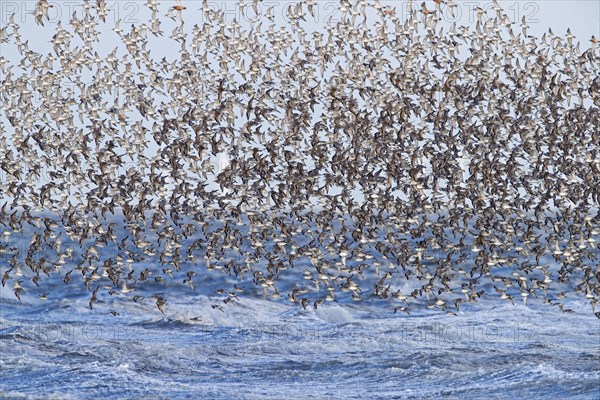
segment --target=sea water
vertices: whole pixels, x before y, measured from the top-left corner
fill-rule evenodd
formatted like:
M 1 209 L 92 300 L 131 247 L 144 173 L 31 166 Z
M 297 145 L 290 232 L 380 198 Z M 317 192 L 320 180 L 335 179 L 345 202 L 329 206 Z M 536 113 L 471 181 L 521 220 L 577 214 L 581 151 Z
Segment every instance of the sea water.
M 0 398 L 62 399 L 117 398 L 172 399 L 182 398 L 259 399 L 308 398 L 314 399 L 413 398 L 541 398 L 600 399 L 600 322 L 583 295 L 574 291 L 561 300 L 568 313 L 533 299 L 526 305 L 518 298 L 513 305 L 486 286 L 487 295 L 475 303 L 463 302 L 456 315 L 425 307 L 410 309 L 410 315 L 392 310 L 402 302 L 365 296 L 361 301 L 344 300 L 327 302 L 316 309 L 310 303 L 306 309 L 288 300 L 286 288 L 305 284 L 300 267 L 297 273 L 281 274 L 282 298 L 267 298 L 247 280 L 198 272 L 195 290 L 182 284 L 180 276 L 163 286 L 150 280 L 134 292 L 145 299 L 133 303 L 130 296 L 100 292 L 92 310 L 87 306 L 91 295 L 74 271 L 72 283 L 64 284 L 62 274 L 55 274 L 22 293 L 20 302 L 12 292 L 13 277 L 0 291 Z M 225 305 L 216 289 L 235 283 L 247 289 L 238 300 Z M 168 299 L 162 314 L 151 295 L 159 291 Z M 66 264 L 62 273 L 76 266 Z M 223 311 L 212 306 L 223 303 Z M 38 297 L 48 292 L 47 301 Z

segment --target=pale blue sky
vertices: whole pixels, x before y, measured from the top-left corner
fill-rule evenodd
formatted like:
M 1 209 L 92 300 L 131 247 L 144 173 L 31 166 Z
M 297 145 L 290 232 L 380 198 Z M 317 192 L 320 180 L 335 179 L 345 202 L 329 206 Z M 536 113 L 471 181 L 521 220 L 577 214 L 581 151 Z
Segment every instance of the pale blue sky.
M 582 52 L 590 46 L 590 39 L 593 34 L 600 39 L 600 1 L 592 0 L 559 1 L 555 0 L 532 1 L 528 0 L 499 0 L 500 4 L 511 19 L 520 21 L 523 16 L 530 27 L 529 34 L 541 37 L 550 27 L 556 35 L 565 36 L 568 27 L 576 37 L 575 42 L 580 41 Z M 30 49 L 38 52 L 46 53 L 51 51 L 51 41 L 58 19 L 66 29 L 71 15 L 76 10 L 80 16 L 83 2 L 79 0 L 50 1 L 54 6 L 50 11 L 51 20 L 42 27 L 36 24 L 32 12 L 35 7 L 36 0 L 3 0 L 0 4 L 0 26 L 5 26 L 11 14 L 15 14 L 15 20 L 21 27 L 22 41 L 28 40 Z M 122 29 L 129 30 L 131 25 L 149 24 L 150 13 L 145 0 L 128 0 L 116 1 L 106 0 L 109 10 L 105 25 L 100 25 L 100 42 L 94 45 L 101 57 L 106 56 L 115 46 L 124 47 L 115 33 L 111 31 L 115 21 L 120 20 Z M 160 10 L 159 15 L 165 35 L 161 38 L 152 37 L 150 50 L 156 60 L 166 56 L 168 60 L 177 57 L 178 46 L 173 46 L 173 42 L 169 37 L 176 24 L 165 16 L 168 8 L 176 4 L 175 0 L 160 1 Z M 454 1 L 458 5 L 454 18 L 447 12 L 442 13 L 446 22 L 456 22 L 458 25 L 473 26 L 476 21 L 474 7 L 481 7 L 490 11 L 490 15 L 494 15 L 491 1 Z M 322 27 L 328 18 L 337 18 L 339 0 L 315 0 L 315 17 L 307 15 L 307 24 L 304 28 L 325 31 Z M 183 13 L 187 31 L 195 24 L 202 25 L 201 0 L 180 0 L 188 8 Z M 225 9 L 228 23 L 235 18 L 239 21 L 246 19 L 240 14 L 239 2 L 235 0 L 217 0 L 208 2 L 211 7 Z M 284 25 L 286 9 L 298 1 L 263 1 L 263 10 L 274 5 L 274 20 L 280 25 Z M 13 74 L 18 71 L 18 64 L 21 58 L 13 44 L 0 44 L 0 55 L 7 59 L 7 65 L 14 65 Z M 402 20 L 409 1 L 381 0 L 381 4 L 386 7 L 393 7 Z M 12 129 L 5 119 L 4 113 L 0 113 L 0 126 L 4 129 L 8 129 L 7 135 L 10 139 Z M 227 159 L 220 156 L 213 160 L 218 170 Z M 426 4 L 429 9 L 435 9 L 434 0 L 426 0 Z M 414 7 L 420 8 L 422 0 L 415 0 Z M 520 32 L 520 22 L 514 28 L 515 33 Z M 263 25 L 263 32 L 268 29 L 268 20 Z M 253 0 L 245 0 L 248 8 Z M 84 74 L 82 81 L 90 78 Z M 90 4 L 95 4 L 95 0 L 90 0 Z M 371 5 L 375 0 L 368 0 Z
M 577 37 L 587 40 L 593 35 L 600 36 L 600 1 L 592 0 L 544 0 L 540 1 L 522 0 L 498 0 L 511 18 L 526 16 L 534 34 L 545 32 L 551 26 L 558 35 L 569 27 Z M 145 0 L 108 0 L 107 4 L 112 10 L 108 15 L 108 19 L 120 19 L 127 24 L 146 20 Z M 3 0 L 0 4 L 0 22 L 3 26 L 7 21 L 10 14 L 15 13 L 17 22 L 33 30 L 36 26 L 31 13 L 37 0 Z M 464 24 L 474 19 L 472 10 L 476 7 L 491 8 L 492 1 L 468 1 L 454 0 L 458 7 L 458 24 Z M 55 7 L 50 12 L 51 17 L 55 22 L 60 15 L 64 21 L 73 11 L 79 9 L 83 1 L 75 0 L 50 1 Z M 323 21 L 336 14 L 337 0 L 315 0 L 316 19 Z M 208 2 L 212 7 L 224 9 L 231 18 L 239 14 L 238 0 L 214 0 Z M 297 1 L 271 0 L 264 0 L 264 6 L 275 6 L 274 18 L 279 19 L 289 4 L 295 4 Z M 201 0 L 180 0 L 189 8 L 186 12 L 186 22 L 192 22 L 194 13 L 200 8 Z M 409 1 L 382 0 L 380 4 L 401 10 Z M 175 4 L 175 0 L 161 1 L 161 7 L 165 9 Z M 432 9 L 436 6 L 432 0 L 424 2 Z M 417 0 L 413 3 L 419 8 L 422 2 Z M 37 40 L 44 41 L 44 37 L 40 35 Z M 249 5 L 252 0 L 244 0 Z M 90 0 L 91 5 L 96 2 Z

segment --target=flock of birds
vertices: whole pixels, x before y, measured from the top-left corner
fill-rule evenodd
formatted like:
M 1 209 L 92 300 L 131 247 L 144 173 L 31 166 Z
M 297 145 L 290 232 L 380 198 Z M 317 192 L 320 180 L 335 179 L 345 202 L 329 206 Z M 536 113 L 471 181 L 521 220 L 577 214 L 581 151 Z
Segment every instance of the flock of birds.
M 167 11 L 155 0 L 147 0 L 149 20 L 128 26 L 117 19 L 111 34 L 106 1 L 86 1 L 64 21 L 50 22 L 51 1 L 38 0 L 33 15 L 39 29 L 53 29 L 48 49 L 32 49 L 12 15 L 0 30 L 1 49 L 0 226 L 2 288 L 12 288 L 17 297 L 57 273 L 66 284 L 84 284 L 90 294 L 89 306 L 120 294 L 164 310 L 168 300 L 160 288 L 177 282 L 195 290 L 209 273 L 226 273 L 230 286 L 216 289 L 213 308 L 222 310 L 249 292 L 273 298 L 286 297 L 306 309 L 341 300 L 388 299 L 395 313 L 426 307 L 452 313 L 486 295 L 526 303 L 534 298 L 567 312 L 563 297 L 587 297 L 596 316 L 600 287 L 598 258 L 600 227 L 600 101 L 599 46 L 595 37 L 581 45 L 568 30 L 564 37 L 550 31 L 539 38 L 528 33 L 527 20 L 512 21 L 494 0 L 492 7 L 475 9 L 476 20 L 469 27 L 446 23 L 441 16 L 457 7 L 451 0 L 409 2 L 406 18 L 378 0 L 340 1 L 336 17 L 314 30 L 315 0 L 289 3 L 280 17 L 260 0 L 238 2 L 239 20 L 209 6 L 208 1 L 170 4 Z M 112 34 L 118 41 L 99 39 Z

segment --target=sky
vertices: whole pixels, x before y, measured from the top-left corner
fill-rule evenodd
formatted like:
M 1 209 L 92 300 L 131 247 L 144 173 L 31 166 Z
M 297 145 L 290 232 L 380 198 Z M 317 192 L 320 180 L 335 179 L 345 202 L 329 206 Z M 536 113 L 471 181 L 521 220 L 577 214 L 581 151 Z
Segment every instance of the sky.
M 546 0 L 538 1 L 498 0 L 501 6 L 513 21 L 520 21 L 523 17 L 530 28 L 529 34 L 540 37 L 551 28 L 556 35 L 564 36 L 569 27 L 575 38 L 574 42 L 581 41 L 581 52 L 591 45 L 589 41 L 593 34 L 600 39 L 600 2 L 593 0 Z M 24 41 L 28 40 L 31 49 L 45 54 L 52 51 L 51 39 L 59 20 L 67 28 L 71 14 L 76 10 L 80 15 L 83 2 L 79 0 L 49 1 L 54 7 L 49 10 L 50 19 L 43 27 L 36 24 L 32 13 L 38 0 L 3 0 L 0 4 L 0 27 L 4 27 L 13 13 L 15 21 L 21 26 L 20 30 Z M 99 54 L 106 55 L 116 46 L 123 47 L 115 33 L 111 32 L 116 21 L 120 21 L 121 26 L 128 30 L 130 26 L 149 22 L 150 13 L 145 4 L 147 0 L 130 0 L 114 1 L 106 0 L 109 10 L 105 24 L 100 26 L 100 41 L 97 45 Z M 162 27 L 165 31 L 164 38 L 153 38 L 151 50 L 156 60 L 166 56 L 168 60 L 177 57 L 178 48 L 169 37 L 175 23 L 164 16 L 170 7 L 178 3 L 174 0 L 160 2 L 160 13 L 164 22 Z M 491 10 L 494 4 L 490 1 L 465 1 L 455 0 L 457 6 L 454 16 L 447 12 L 443 13 L 444 26 L 448 26 L 455 21 L 458 26 L 474 26 L 476 19 L 475 8 L 480 7 Z M 315 0 L 315 17 L 307 15 L 307 28 L 326 33 L 323 27 L 330 18 L 334 23 L 339 17 L 338 0 Z M 244 25 L 244 17 L 240 11 L 240 2 L 236 0 L 208 1 L 211 8 L 225 10 L 227 24 L 235 18 Z M 204 21 L 200 10 L 202 5 L 202 0 L 180 0 L 188 8 L 182 13 L 188 30 L 195 24 L 201 25 Z M 279 24 L 285 24 L 286 9 L 298 1 L 262 1 L 261 8 L 273 7 L 274 21 Z M 2 44 L 0 46 L 0 56 L 7 60 L 8 65 L 14 65 L 13 73 L 17 71 L 20 57 L 13 44 Z M 382 0 L 381 5 L 392 8 L 403 21 L 409 1 Z M 0 111 L 0 130 L 10 138 L 12 127 L 8 124 L 4 113 Z M 214 161 L 216 173 L 229 163 L 226 155 L 219 155 Z M 424 2 L 430 10 L 436 6 L 433 0 Z M 420 8 L 422 0 L 415 0 L 414 7 Z M 252 4 L 252 0 L 245 0 L 248 8 Z M 514 32 L 519 32 L 520 28 L 516 27 Z M 95 4 L 95 0 L 91 0 L 90 4 Z M 371 5 L 375 0 L 368 0 Z M 0 71 L 0 81 L 3 79 Z
M 600 2 L 593 0 L 544 0 L 540 1 L 520 0 L 499 0 L 500 5 L 505 9 L 509 17 L 520 20 L 524 15 L 534 34 L 540 35 L 552 26 L 555 34 L 565 33 L 568 27 L 576 37 L 587 40 L 593 35 L 600 36 Z M 39 30 L 32 14 L 37 0 L 3 0 L 0 4 L 0 24 L 6 24 L 10 15 L 15 14 L 15 21 L 28 28 L 34 33 Z M 107 19 L 120 20 L 124 23 L 134 23 L 144 21 L 146 16 L 145 0 L 129 0 L 111 1 L 106 2 L 110 10 Z M 457 10 L 455 17 L 445 14 L 447 20 L 463 24 L 475 20 L 474 7 L 492 8 L 492 1 L 466 1 L 456 0 Z M 64 20 L 80 7 L 83 2 L 76 0 L 50 1 L 54 6 L 50 11 L 51 21 Z M 314 20 L 316 26 L 330 17 L 335 19 L 339 12 L 337 8 L 339 1 L 321 0 L 314 0 L 316 10 Z M 210 7 L 224 9 L 228 18 L 242 19 L 238 0 L 209 1 Z M 274 6 L 274 19 L 282 18 L 288 5 L 297 3 L 293 1 L 273 0 L 263 2 L 265 7 Z M 181 0 L 181 3 L 189 7 L 186 16 L 193 20 L 194 11 L 200 11 L 201 0 Z M 399 13 L 406 9 L 408 1 L 382 0 L 382 5 L 396 8 Z M 162 1 L 164 7 L 175 5 L 176 1 Z M 37 35 L 35 41 L 45 42 L 43 35 Z M 433 9 L 434 1 L 426 1 L 427 6 Z M 420 6 L 421 0 L 416 0 L 415 5 Z M 248 5 L 252 0 L 244 0 Z

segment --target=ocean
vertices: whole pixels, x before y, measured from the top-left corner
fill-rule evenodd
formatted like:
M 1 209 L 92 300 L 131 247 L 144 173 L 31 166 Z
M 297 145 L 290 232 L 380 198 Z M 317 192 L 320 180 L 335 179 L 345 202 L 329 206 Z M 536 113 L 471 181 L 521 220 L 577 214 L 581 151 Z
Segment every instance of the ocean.
M 305 308 L 288 300 L 286 291 L 279 299 L 265 298 L 260 291 L 242 280 L 237 283 L 248 290 L 222 309 L 212 307 L 223 302 L 215 288 L 236 282 L 234 277 L 197 273 L 195 291 L 177 280 L 166 280 L 165 286 L 150 282 L 134 291 L 145 298 L 136 302 L 118 292 L 113 295 L 102 292 L 91 311 L 88 306 L 90 293 L 78 279 L 65 286 L 62 274 L 52 274 L 37 286 L 23 292 L 19 302 L 11 289 L 11 280 L 0 291 L 0 397 L 14 399 L 94 399 L 98 398 L 193 399 L 376 398 L 474 398 L 542 398 L 597 399 L 600 394 L 600 322 L 583 295 L 571 293 L 562 301 L 568 313 L 538 301 L 509 303 L 492 292 L 476 303 L 463 302 L 456 315 L 425 307 L 416 308 L 408 314 L 393 309 L 402 302 L 366 296 L 360 301 L 345 300 L 326 302 L 316 309 L 312 304 Z M 150 296 L 160 289 L 167 301 L 162 314 Z M 290 274 L 288 286 L 303 277 Z M 47 300 L 41 300 L 38 295 L 47 293 Z M 76 266 L 66 264 L 63 271 Z

